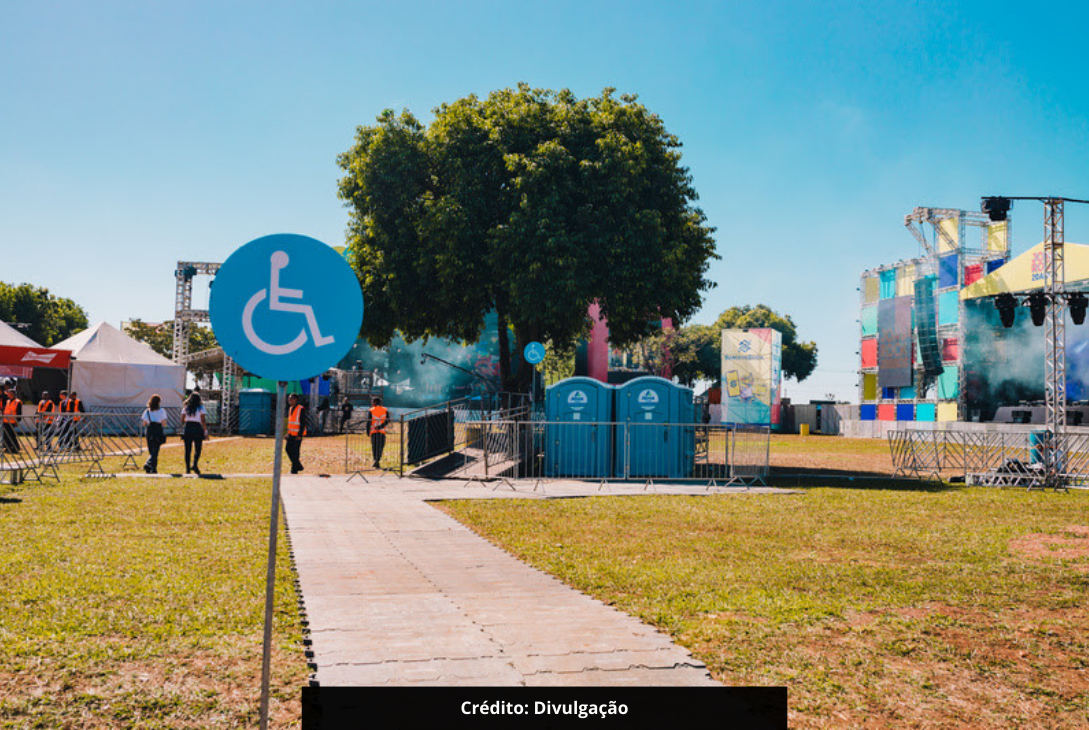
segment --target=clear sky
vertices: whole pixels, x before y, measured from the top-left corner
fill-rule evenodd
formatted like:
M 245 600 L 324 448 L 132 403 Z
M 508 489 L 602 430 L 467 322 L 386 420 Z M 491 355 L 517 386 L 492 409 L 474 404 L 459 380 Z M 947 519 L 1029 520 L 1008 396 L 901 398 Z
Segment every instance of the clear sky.
M 863 269 L 917 255 L 918 247 L 901 222 L 915 205 L 975 209 L 987 194 L 1089 196 L 1089 5 L 1082 3 L 826 2 L 396 2 L 68 2 L 0 0 L 0 281 L 33 283 L 82 304 L 94 321 L 163 320 L 173 317 L 173 271 L 178 260 L 222 261 L 238 246 L 269 232 L 299 232 L 339 246 L 348 216 L 336 195 L 337 155 L 350 147 L 356 125 L 370 124 L 383 108 L 407 108 L 427 122 L 438 103 L 518 83 L 595 95 L 606 85 L 635 94 L 678 136 L 722 257 L 711 270 L 719 287 L 707 294 L 698 322 L 708 323 L 730 305 L 764 303 L 793 317 L 801 337 L 820 346 L 818 371 L 803 384 L 787 383 L 785 394 L 801 401 L 831 393 L 856 401 L 858 277 Z M 1042 207 L 1025 201 L 1014 208 L 1014 251 L 1018 254 L 1042 238 Z M 1089 243 L 1089 210 L 1067 207 L 1066 240 Z

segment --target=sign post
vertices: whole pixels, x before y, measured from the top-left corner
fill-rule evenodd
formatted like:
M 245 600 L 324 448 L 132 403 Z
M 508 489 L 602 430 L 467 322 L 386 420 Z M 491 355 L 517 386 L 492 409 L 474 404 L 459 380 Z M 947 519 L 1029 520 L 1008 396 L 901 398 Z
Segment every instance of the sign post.
M 537 379 L 536 375 L 537 365 L 544 360 L 546 353 L 544 345 L 536 340 L 527 344 L 523 351 L 524 361 L 534 367 L 535 375 L 532 386 L 533 400 L 536 403 L 537 385 Z
M 276 429 L 265 602 L 260 710 L 260 728 L 268 729 L 268 713 L 276 552 L 277 546 L 287 381 L 309 380 L 335 365 L 350 349 L 357 338 L 363 315 L 362 295 L 357 278 L 345 260 L 331 248 L 314 239 L 294 234 L 277 234 L 253 240 L 234 252 L 218 270 L 212 290 L 209 312 L 214 334 L 226 353 L 249 372 L 277 381 Z M 308 285 L 306 289 L 289 286 Z

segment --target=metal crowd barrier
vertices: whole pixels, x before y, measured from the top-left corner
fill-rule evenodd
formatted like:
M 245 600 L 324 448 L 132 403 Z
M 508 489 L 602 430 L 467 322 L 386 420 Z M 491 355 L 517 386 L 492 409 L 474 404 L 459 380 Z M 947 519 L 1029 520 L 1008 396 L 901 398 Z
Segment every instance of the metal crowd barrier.
M 491 419 L 466 421 L 453 420 L 454 434 L 449 432 L 450 419 L 437 419 L 436 429 L 455 446 L 449 454 L 429 463 L 416 473 L 433 471 L 435 476 L 481 481 L 494 479 L 567 480 L 667 482 L 703 482 L 710 486 L 763 484 L 769 472 L 770 429 L 766 427 L 740 427 L 704 424 L 589 423 Z M 368 438 L 360 434 L 347 445 L 346 473 L 364 472 L 373 461 Z M 410 427 L 398 433 L 402 440 L 412 440 Z M 407 460 L 402 458 L 402 472 Z
M 1037 429 L 1022 431 L 979 432 L 946 430 L 924 431 L 905 430 L 889 432 L 889 443 L 896 475 L 920 479 L 961 478 L 968 484 L 983 486 L 1013 486 L 1036 488 L 1047 486 L 1060 488 L 1089 486 L 1089 434 L 1081 433 L 1050 434 Z M 1057 484 L 1046 484 L 1046 463 L 1049 458 L 1054 462 Z
M 101 465 L 103 459 L 113 456 L 124 456 L 122 468 L 139 468 L 137 458 L 146 452 L 146 441 L 140 416 L 142 409 L 138 412 L 28 414 L 14 417 L 16 424 L 4 422 L 0 436 L 0 474 L 6 474 L 11 482 L 16 484 L 28 478 L 40 482 L 45 478 L 59 479 L 57 465 L 73 463 L 88 463 L 87 476 L 106 475 Z

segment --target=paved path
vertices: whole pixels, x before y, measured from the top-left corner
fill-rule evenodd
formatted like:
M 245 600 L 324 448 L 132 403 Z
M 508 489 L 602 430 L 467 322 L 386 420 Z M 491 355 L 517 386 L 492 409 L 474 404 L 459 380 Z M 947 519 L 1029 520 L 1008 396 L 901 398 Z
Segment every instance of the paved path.
M 284 507 L 316 664 L 316 680 L 321 686 L 428 685 L 552 686 L 557 685 L 714 685 L 704 665 L 660 632 L 523 564 L 426 503 L 431 499 L 571 496 L 593 494 L 646 494 L 642 485 L 610 485 L 603 488 L 578 482 L 550 483 L 533 492 L 533 483 L 486 485 L 370 477 L 370 481 L 294 476 L 283 478 Z M 656 492 L 707 493 L 703 488 L 657 486 Z

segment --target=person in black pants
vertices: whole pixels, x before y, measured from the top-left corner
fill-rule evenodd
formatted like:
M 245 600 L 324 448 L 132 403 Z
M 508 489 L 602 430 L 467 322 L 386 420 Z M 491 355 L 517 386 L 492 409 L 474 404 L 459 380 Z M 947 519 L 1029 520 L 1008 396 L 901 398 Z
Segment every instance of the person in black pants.
M 166 413 L 161 407 L 161 397 L 156 394 L 151 397 L 141 418 L 146 430 L 146 440 L 149 456 L 144 465 L 145 472 L 149 474 L 156 474 L 159 451 L 162 445 L 166 440 L 164 428 Z
M 291 464 L 291 474 L 302 472 L 304 468 L 300 460 L 301 442 L 307 431 L 306 427 L 307 415 L 306 409 L 301 405 L 297 394 L 290 394 L 288 398 L 288 426 L 285 444 L 285 449 Z
M 199 461 L 202 449 L 202 443 L 208 434 L 206 422 L 206 409 L 202 406 L 201 397 L 198 392 L 193 391 L 186 401 L 182 415 L 184 426 L 183 435 L 186 469 L 186 473 L 193 472 L 200 476 Z

